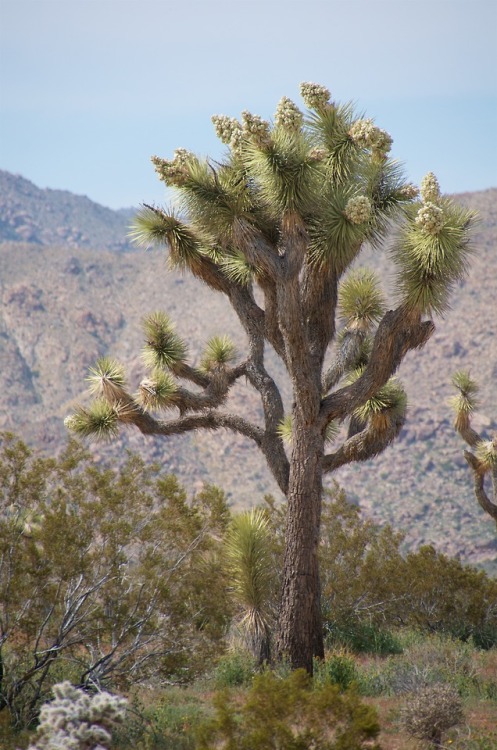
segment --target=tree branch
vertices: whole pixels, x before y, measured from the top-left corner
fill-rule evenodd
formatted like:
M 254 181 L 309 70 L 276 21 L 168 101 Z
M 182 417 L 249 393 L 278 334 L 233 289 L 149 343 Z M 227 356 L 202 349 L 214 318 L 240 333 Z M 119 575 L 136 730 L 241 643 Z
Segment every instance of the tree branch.
M 324 472 L 331 472 L 348 463 L 367 460 L 374 457 L 382 452 L 390 445 L 400 432 L 405 421 L 405 416 L 399 416 L 395 419 L 392 419 L 386 428 L 382 430 L 375 427 L 373 423 L 369 422 L 367 427 L 360 432 L 348 438 L 340 448 L 334 453 L 325 455 L 323 461 L 323 468 Z
M 403 358 L 409 350 L 422 347 L 436 329 L 432 321 L 421 321 L 415 318 L 402 306 L 395 310 L 388 311 L 384 316 L 377 330 L 368 364 L 363 373 L 355 382 L 329 395 L 322 401 L 321 412 L 324 427 L 333 419 L 342 420 L 375 394 L 397 370 Z
M 464 456 L 472 470 L 474 481 L 474 490 L 476 498 L 481 508 L 497 522 L 497 503 L 491 501 L 485 490 L 484 484 L 485 480 L 485 475 L 489 472 L 483 466 L 476 456 L 470 452 L 465 450 Z M 497 467 L 492 473 L 492 479 L 494 494 L 494 498 L 497 498 Z

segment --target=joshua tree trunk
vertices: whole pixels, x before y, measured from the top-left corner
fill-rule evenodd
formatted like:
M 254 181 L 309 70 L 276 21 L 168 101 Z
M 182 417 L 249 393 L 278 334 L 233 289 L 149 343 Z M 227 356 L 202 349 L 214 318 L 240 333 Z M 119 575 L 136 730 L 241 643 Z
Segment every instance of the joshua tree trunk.
M 299 429 L 297 426 L 292 453 L 288 497 L 288 513 L 277 651 L 281 655 L 288 655 L 294 668 L 302 667 L 312 674 L 313 657 L 323 658 L 324 652 L 320 595 L 320 585 L 318 559 L 322 487 L 323 438 L 315 428 Z

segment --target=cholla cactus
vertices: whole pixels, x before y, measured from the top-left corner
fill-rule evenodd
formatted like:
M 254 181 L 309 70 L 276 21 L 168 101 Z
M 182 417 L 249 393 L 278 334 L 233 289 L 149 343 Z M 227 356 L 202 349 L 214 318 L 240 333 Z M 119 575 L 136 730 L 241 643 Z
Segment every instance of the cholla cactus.
M 112 728 L 124 719 L 127 701 L 123 698 L 104 692 L 91 696 L 80 690 L 75 688 L 67 681 L 54 686 L 53 691 L 55 698 L 52 702 L 43 705 L 40 714 L 40 721 L 35 742 L 27 750 L 105 750 L 111 746 L 112 739 L 111 732 Z
M 434 747 L 440 747 L 443 735 L 447 730 L 461 722 L 463 718 L 462 702 L 456 690 L 452 686 L 440 684 L 424 688 L 418 692 L 412 695 L 410 702 L 403 709 L 401 715 L 401 721 L 406 732 L 414 737 L 429 741 Z

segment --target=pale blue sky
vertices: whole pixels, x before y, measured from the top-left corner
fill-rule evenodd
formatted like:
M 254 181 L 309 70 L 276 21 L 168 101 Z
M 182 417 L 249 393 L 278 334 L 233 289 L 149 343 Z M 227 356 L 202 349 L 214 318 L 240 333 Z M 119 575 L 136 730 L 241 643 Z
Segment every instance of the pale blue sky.
M 179 145 L 201 154 L 221 155 L 223 148 L 214 135 L 210 117 L 213 113 L 238 116 L 244 108 L 270 118 L 282 94 L 300 103 L 299 82 L 312 81 L 327 85 L 336 101 L 353 101 L 394 137 L 393 155 L 404 163 L 408 177 L 418 183 L 427 171 L 436 172 L 444 192 L 474 191 L 497 185 L 497 0 L 274 0 L 242 2 L 219 0 L 0 0 L 0 168 L 23 175 L 41 187 L 67 189 L 113 208 L 164 201 L 164 188 L 156 179 L 149 157 L 155 153 L 168 158 Z

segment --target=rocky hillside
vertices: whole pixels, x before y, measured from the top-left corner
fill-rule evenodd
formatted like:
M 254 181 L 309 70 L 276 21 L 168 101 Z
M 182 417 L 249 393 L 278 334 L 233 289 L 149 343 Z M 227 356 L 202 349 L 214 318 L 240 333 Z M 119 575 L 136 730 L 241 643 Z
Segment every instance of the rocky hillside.
M 65 439 L 63 419 L 84 393 L 87 368 L 104 352 L 125 362 L 132 386 L 142 378 L 140 321 L 150 310 L 165 309 L 177 323 L 178 330 L 189 342 L 193 362 L 198 358 L 203 342 L 214 334 L 230 333 L 243 351 L 244 338 L 221 295 L 214 295 L 192 279 L 167 272 L 164 252 L 156 251 L 119 252 L 129 218 L 62 191 L 40 191 L 25 180 L 28 192 L 25 204 L 17 192 L 17 211 L 24 212 L 24 226 L 37 226 L 33 241 L 18 242 L 19 235 L 3 233 L 0 245 L 0 429 L 13 430 L 31 444 L 49 451 L 59 450 Z M 434 542 L 439 549 L 497 572 L 497 539 L 494 525 L 478 508 L 472 496 L 471 479 L 462 456 L 462 445 L 450 426 L 452 417 L 447 401 L 451 394 L 450 377 L 456 369 L 469 368 L 483 386 L 477 426 L 488 433 L 497 430 L 497 406 L 495 384 L 497 377 L 497 261 L 497 189 L 456 196 L 458 200 L 479 210 L 481 219 L 475 235 L 476 252 L 468 278 L 457 288 L 451 313 L 437 323 L 437 331 L 423 351 L 409 356 L 399 374 L 406 386 L 411 404 L 407 424 L 396 444 L 371 463 L 341 468 L 335 478 L 370 517 L 405 529 L 408 547 Z M 253 444 L 227 433 L 187 435 L 162 441 L 126 431 L 118 441 L 109 445 L 91 444 L 94 455 L 120 460 L 128 447 L 160 462 L 193 490 L 205 481 L 217 483 L 228 491 L 234 506 L 243 507 L 258 501 L 265 492 L 278 492 Z M 257 399 L 241 383 L 233 397 L 233 407 L 253 416 L 259 410 Z M 0 188 L 0 227 L 15 226 L 4 212 L 4 205 L 14 206 L 12 191 L 5 196 Z M 387 256 L 376 254 L 368 258 L 388 284 L 389 269 Z M 70 243 L 62 237 L 68 226 L 80 229 L 86 239 Z M 275 361 L 271 367 L 289 403 L 289 392 L 281 369 Z M 64 224 L 63 217 L 87 217 L 87 225 L 71 218 Z M 56 226 L 60 227 L 59 242 L 53 239 Z M 60 211 L 66 200 L 66 215 Z
M 11 241 L 27 242 L 45 246 L 54 245 L 63 245 L 68 248 L 100 247 L 115 250 L 126 250 L 130 248 L 127 236 L 130 214 L 128 210 L 114 211 L 93 202 L 86 197 L 78 196 L 66 191 L 39 188 L 23 177 L 0 170 L 0 242 Z

